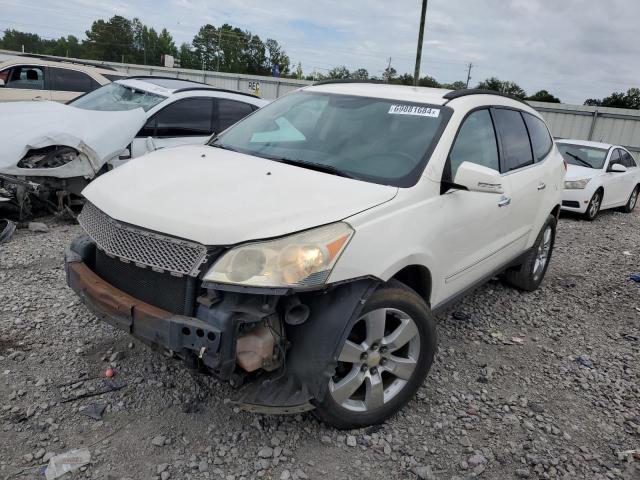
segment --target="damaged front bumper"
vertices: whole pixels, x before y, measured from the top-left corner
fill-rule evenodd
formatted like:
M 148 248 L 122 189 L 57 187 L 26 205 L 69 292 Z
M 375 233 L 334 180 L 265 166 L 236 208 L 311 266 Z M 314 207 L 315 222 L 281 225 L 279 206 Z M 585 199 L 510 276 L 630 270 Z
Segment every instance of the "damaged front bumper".
M 338 349 L 344 340 L 350 327 L 357 319 L 366 300 L 379 284 L 375 279 L 361 279 L 321 291 L 299 294 L 297 300 L 309 307 L 310 315 L 304 323 L 297 325 L 286 324 L 284 310 L 289 301 L 282 295 L 210 291 L 208 299 L 215 298 L 214 302 L 209 301 L 199 302 L 194 310 L 195 316 L 179 315 L 146 303 L 111 285 L 95 273 L 91 267 L 96 247 L 88 236 L 77 238 L 65 253 L 65 265 L 68 284 L 98 318 L 130 334 L 152 348 L 181 359 L 194 368 L 203 367 L 208 371 L 238 387 L 233 401 L 246 410 L 268 413 L 296 413 L 314 408 L 314 403 L 323 399 L 337 362 Z M 280 332 L 275 335 L 277 342 L 273 352 L 278 361 L 273 368 L 263 364 L 263 369 L 248 374 L 242 369 L 238 348 L 243 332 L 257 325 L 279 326 Z

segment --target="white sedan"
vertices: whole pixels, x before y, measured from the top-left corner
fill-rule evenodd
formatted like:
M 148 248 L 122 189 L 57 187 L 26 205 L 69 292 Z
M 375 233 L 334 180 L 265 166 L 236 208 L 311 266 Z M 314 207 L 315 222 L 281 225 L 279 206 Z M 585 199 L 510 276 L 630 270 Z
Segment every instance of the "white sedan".
M 210 138 L 269 102 L 249 94 L 221 89 L 196 82 L 180 79 L 157 77 L 132 77 L 111 83 L 77 98 L 66 105 L 55 102 L 11 102 L 0 104 L 0 199 L 3 185 L 11 200 L 15 199 L 21 212 L 28 212 L 30 207 L 26 198 L 35 198 L 49 206 L 59 192 L 57 209 L 62 210 L 65 203 L 60 198 L 70 199 L 70 194 L 77 195 L 95 177 L 149 151 L 183 144 L 203 144 Z M 28 195 L 20 193 L 19 188 L 26 188 Z
M 606 209 L 622 207 L 623 212 L 630 213 L 635 208 L 640 190 L 640 168 L 635 158 L 624 147 L 602 143 L 579 140 L 563 140 L 557 142 L 557 147 L 565 159 L 568 165 L 563 196 L 562 209 L 582 214 L 589 220 L 595 219 L 601 209 Z

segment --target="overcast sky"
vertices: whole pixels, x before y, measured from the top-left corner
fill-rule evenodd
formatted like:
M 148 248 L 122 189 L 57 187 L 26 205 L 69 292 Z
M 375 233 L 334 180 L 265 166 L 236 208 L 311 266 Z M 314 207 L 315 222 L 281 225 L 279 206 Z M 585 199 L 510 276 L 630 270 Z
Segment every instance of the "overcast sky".
M 567 103 L 582 103 L 586 98 L 606 96 L 613 91 L 624 91 L 640 84 L 639 37 L 640 1 L 630 0 L 429 0 L 421 75 L 430 74 L 442 83 L 466 79 L 466 63 L 473 62 L 472 85 L 490 76 L 515 81 L 530 94 L 540 89 L 547 89 Z M 221 0 L 115 0 L 0 0 L 0 29 L 13 28 L 37 33 L 47 38 L 73 34 L 83 38 L 93 19 L 119 14 L 130 18 L 138 16 L 145 24 L 160 28 L 165 27 L 172 33 L 177 44 L 190 41 L 201 25 L 208 23 L 218 26 L 226 22 L 259 35 L 262 39 L 274 38 L 282 44 L 294 63 L 301 62 L 305 73 L 321 72 L 337 65 L 345 65 L 350 69 L 364 67 L 373 75 L 381 75 L 390 57 L 392 65 L 399 73 L 413 73 L 421 0 Z

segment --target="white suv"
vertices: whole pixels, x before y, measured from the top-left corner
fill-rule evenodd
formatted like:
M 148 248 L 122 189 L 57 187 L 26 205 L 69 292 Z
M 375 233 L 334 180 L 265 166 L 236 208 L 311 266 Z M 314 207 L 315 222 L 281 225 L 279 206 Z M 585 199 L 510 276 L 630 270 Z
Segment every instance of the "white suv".
M 375 424 L 394 413 L 414 395 L 430 369 L 438 344 L 434 314 L 499 272 L 509 284 L 526 291 L 535 290 L 543 279 L 551 257 L 566 167 L 541 117 L 524 102 L 482 91 L 456 91 L 365 83 L 331 82 L 308 87 L 287 95 L 251 115 L 203 146 L 180 147 L 154 152 L 103 176 L 83 190 L 87 201 L 79 219 L 87 234 L 74 241 L 66 253 L 67 282 L 97 315 L 152 346 L 240 386 L 236 401 L 246 408 L 266 412 L 295 412 L 314 409 L 322 421 L 344 428 Z

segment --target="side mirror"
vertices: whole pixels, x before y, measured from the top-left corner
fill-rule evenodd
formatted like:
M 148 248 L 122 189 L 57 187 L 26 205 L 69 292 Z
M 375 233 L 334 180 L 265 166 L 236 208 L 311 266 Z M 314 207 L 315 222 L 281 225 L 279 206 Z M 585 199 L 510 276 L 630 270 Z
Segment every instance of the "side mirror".
M 499 172 L 490 168 L 469 162 L 463 162 L 459 167 L 455 176 L 454 183 L 465 188 L 470 191 L 500 194 L 504 193 L 503 180 L 504 180 Z
M 609 166 L 609 171 L 611 172 L 622 173 L 627 172 L 627 167 L 619 163 L 615 163 L 615 164 Z
M 152 152 L 156 150 L 157 148 L 153 139 L 150 135 L 149 137 L 146 138 L 146 148 L 147 152 Z

